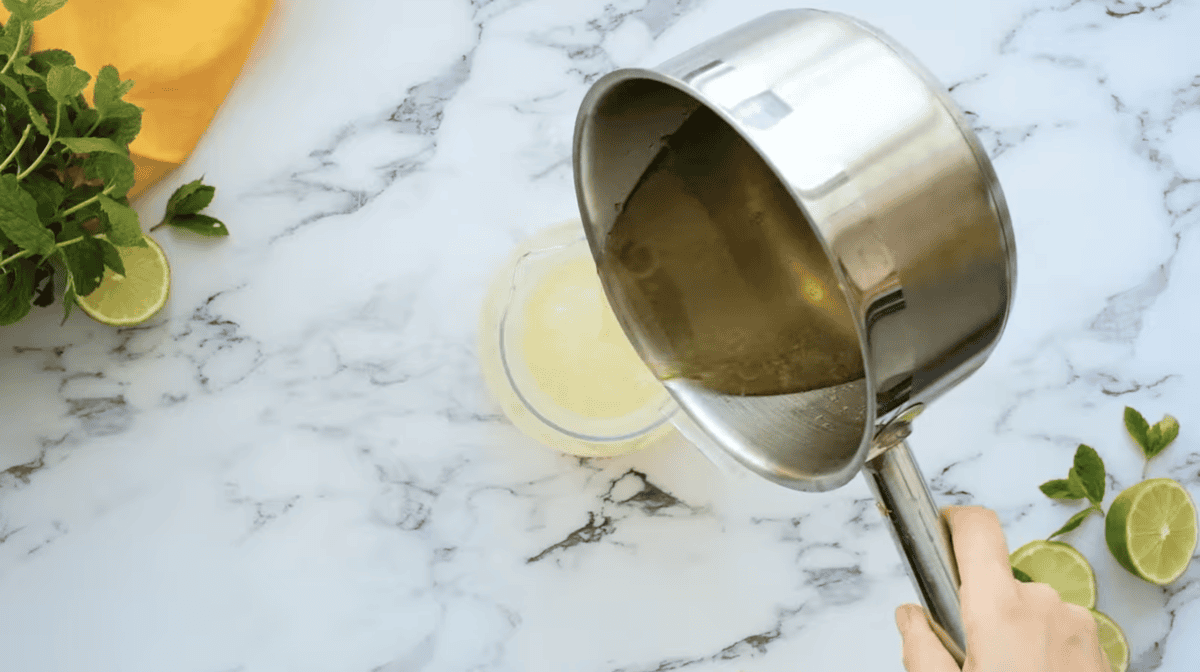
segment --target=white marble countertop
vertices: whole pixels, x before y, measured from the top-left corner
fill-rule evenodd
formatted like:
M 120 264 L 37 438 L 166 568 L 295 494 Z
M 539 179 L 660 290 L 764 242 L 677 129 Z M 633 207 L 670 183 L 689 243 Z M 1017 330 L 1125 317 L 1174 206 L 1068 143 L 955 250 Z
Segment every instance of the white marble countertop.
M 103 328 L 76 311 L 64 327 L 59 303 L 0 333 L 0 669 L 25 672 L 580 671 L 588 672 L 902 670 L 893 609 L 916 596 L 862 479 L 824 495 L 792 492 L 763 481 L 726 477 L 680 439 L 623 459 L 581 461 L 546 450 L 515 431 L 486 394 L 474 357 L 475 324 L 488 276 L 522 237 L 577 213 L 570 163 L 571 132 L 582 95 L 598 76 L 620 66 L 653 65 L 733 25 L 793 4 L 777 0 L 281 0 L 242 78 L 189 162 L 136 204 L 145 222 L 156 221 L 171 190 L 201 175 L 218 190 L 210 212 L 230 224 L 231 238 L 213 241 L 166 229 L 154 234 L 172 259 L 173 295 L 162 314 L 138 329 Z M 921 416 L 911 443 L 939 503 L 978 503 L 998 510 L 1012 548 L 1050 533 L 1080 506 L 1050 501 L 1036 486 L 1065 474 L 1078 442 L 1095 446 L 1109 467 L 1108 499 L 1141 478 L 1141 458 L 1122 428 L 1123 406 L 1179 418 L 1183 434 L 1150 468 L 1150 476 L 1175 476 L 1200 495 L 1200 322 L 1193 313 L 1200 270 L 1200 3 L 1182 0 L 992 0 L 978 2 L 862 0 L 818 5 L 863 18 L 909 47 L 968 112 L 995 164 L 1012 213 L 1020 267 L 1015 305 L 1002 341 L 983 369 Z M 1101 582 L 1098 608 L 1114 617 L 1129 635 L 1136 672 L 1194 670 L 1200 644 L 1200 563 L 1167 589 L 1144 584 L 1119 569 L 1103 545 L 1103 521 L 1094 516 L 1065 538 L 1089 557 Z

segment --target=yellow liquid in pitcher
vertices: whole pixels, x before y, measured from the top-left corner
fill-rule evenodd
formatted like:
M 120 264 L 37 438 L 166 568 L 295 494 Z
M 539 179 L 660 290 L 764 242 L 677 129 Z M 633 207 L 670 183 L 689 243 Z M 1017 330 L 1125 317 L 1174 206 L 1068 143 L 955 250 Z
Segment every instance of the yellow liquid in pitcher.
M 665 387 L 653 375 L 627 339 L 606 298 L 577 219 L 546 230 L 525 241 L 512 255 L 509 265 L 497 272 L 481 313 L 479 349 L 481 369 L 488 388 L 511 422 L 526 435 L 556 450 L 583 457 L 613 457 L 649 447 L 670 434 L 677 407 Z
M 632 414 L 653 403 L 662 404 L 667 393 L 639 357 L 625 335 L 605 297 L 591 258 L 583 257 L 565 263 L 549 272 L 531 294 L 523 309 L 522 349 L 525 361 L 538 388 L 558 407 L 589 418 L 618 418 Z

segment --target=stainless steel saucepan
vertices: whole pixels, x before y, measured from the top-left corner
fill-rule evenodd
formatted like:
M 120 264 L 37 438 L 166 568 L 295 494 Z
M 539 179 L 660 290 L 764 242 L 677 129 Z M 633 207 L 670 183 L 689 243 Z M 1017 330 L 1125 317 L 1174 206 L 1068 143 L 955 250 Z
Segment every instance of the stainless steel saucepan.
M 958 594 L 959 580 L 948 531 L 906 441 L 912 419 L 927 405 L 980 367 L 1000 338 L 1013 299 L 1016 265 L 1012 225 L 997 177 L 975 134 L 942 85 L 908 52 L 878 30 L 846 15 L 816 10 L 790 10 L 768 14 L 711 39 L 658 66 L 617 70 L 597 81 L 585 97 L 577 121 L 574 144 L 575 182 L 583 223 L 607 296 L 632 343 L 707 437 L 750 470 L 780 485 L 803 491 L 826 491 L 840 487 L 862 471 L 878 501 L 919 595 L 949 651 L 962 663 L 966 645 Z M 716 391 L 686 376 L 664 376 L 649 343 L 663 325 L 630 308 L 632 300 L 612 274 L 606 244 L 615 222 L 644 175 L 681 127 L 697 111 L 715 115 L 745 140 L 770 169 L 770 180 L 799 207 L 791 233 L 811 246 L 819 275 L 833 279 L 833 295 L 852 322 L 861 360 L 856 379 L 784 394 L 742 395 Z M 692 309 L 703 309 L 710 294 L 693 288 L 685 298 Z M 660 206 L 682 208 L 687 195 L 681 192 Z M 728 192 L 723 208 L 740 207 L 736 190 Z

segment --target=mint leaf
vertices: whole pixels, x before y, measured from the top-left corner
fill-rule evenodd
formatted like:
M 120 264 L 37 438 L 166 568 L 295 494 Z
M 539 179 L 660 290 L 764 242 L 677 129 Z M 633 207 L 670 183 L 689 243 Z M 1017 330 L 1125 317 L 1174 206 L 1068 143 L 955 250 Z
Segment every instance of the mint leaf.
M 1080 526 L 1087 516 L 1098 509 L 1092 507 L 1079 512 L 1072 516 L 1063 526 L 1048 537 L 1047 540 L 1053 539 L 1053 537 L 1072 531 Z
M 87 179 L 102 179 L 110 189 L 109 194 L 115 199 L 124 196 L 135 183 L 135 167 L 131 159 L 123 154 L 100 153 L 89 156 L 83 163 L 84 174 Z
M 76 243 L 59 248 L 60 253 L 70 274 L 72 283 L 77 294 L 81 296 L 86 296 L 96 289 L 102 280 L 104 271 L 103 251 L 96 239 L 86 237 Z
M 12 53 L 23 54 L 27 53 L 32 40 L 33 29 L 30 21 L 26 20 L 14 15 L 4 27 L 5 49 L 3 55 L 7 56 Z M 20 39 L 20 45 L 16 44 Z
M 54 234 L 42 224 L 39 218 L 36 201 L 20 186 L 14 174 L 2 174 L 0 178 L 0 230 L 12 241 L 25 250 L 29 250 L 43 256 L 50 254 L 55 248 Z
M 25 317 L 31 309 L 31 301 L 33 294 L 33 273 L 29 264 L 17 263 L 6 267 L 7 272 L 0 276 L 0 325 L 7 325 L 15 323 Z
M 1094 449 L 1084 444 L 1080 444 L 1075 455 L 1073 469 L 1079 475 L 1087 497 L 1093 504 L 1099 504 L 1103 501 L 1106 482 L 1106 474 L 1103 461 Z
M 1021 582 L 1029 583 L 1034 582 L 1032 578 L 1026 573 L 1016 567 L 1012 567 L 1012 572 L 1015 579 Z
M 11 77 L 6 74 L 0 74 L 0 85 L 4 86 L 20 100 L 29 110 L 30 116 L 30 120 L 38 131 L 43 135 L 49 137 L 52 133 L 40 111 L 30 100 L 24 88 Z
M 1087 490 L 1083 482 L 1082 478 L 1077 469 L 1073 466 L 1068 473 L 1068 484 L 1071 492 L 1075 499 L 1083 498 L 1087 497 Z
M 180 198 L 176 204 L 174 215 L 192 215 L 198 213 L 210 204 L 215 194 L 215 188 L 211 186 L 202 185 L 189 194 Z
M 1125 422 L 1127 430 L 1136 443 L 1141 447 L 1146 460 L 1153 458 L 1174 441 L 1179 432 L 1179 423 L 1174 417 L 1167 415 L 1152 427 L 1139 412 L 1130 407 L 1125 407 Z
M 110 153 L 124 155 L 128 154 L 128 149 L 108 138 L 94 138 L 86 137 L 82 138 L 60 137 L 56 139 L 73 152 L 77 154 Z
M 145 247 L 149 245 L 144 241 L 137 213 L 134 209 L 126 205 L 121 204 L 110 198 L 102 195 L 98 199 L 104 215 L 108 222 L 108 238 L 114 245 L 126 247 Z M 83 292 L 81 288 L 80 294 L 86 296 L 87 292 Z
M 1055 479 L 1042 484 L 1039 488 L 1043 493 L 1049 497 L 1056 499 L 1069 500 L 1075 500 L 1080 498 L 1071 490 L 1068 479 Z
M 63 298 L 64 310 L 64 316 L 61 324 L 65 324 L 69 316 L 72 307 L 76 301 L 76 294 L 72 281 L 72 277 L 69 272 L 67 275 L 67 283 Z
M 1170 415 L 1165 415 L 1163 419 L 1150 428 L 1147 434 L 1147 442 L 1146 459 L 1153 458 L 1174 441 L 1178 435 L 1180 427 L 1178 421 Z
M 105 240 L 96 239 L 101 248 L 103 264 L 118 274 L 124 276 L 125 272 L 122 259 L 118 250 L 113 244 Z
M 66 134 L 78 137 L 87 137 L 93 129 L 94 125 L 98 124 L 100 118 L 99 113 L 94 109 L 89 107 L 80 110 L 75 116 L 71 130 L 74 132 Z
M 168 224 L 207 237 L 220 237 L 229 235 L 227 228 L 220 220 L 203 214 L 176 217 L 167 221 Z
M 44 81 L 44 76 L 30 68 L 30 64 L 32 57 L 24 54 L 13 59 L 12 66 L 12 70 L 16 73 L 23 76 L 32 77 Z M 9 50 L 4 50 L 6 54 Z
M 62 184 L 41 174 L 32 173 L 21 184 L 26 192 L 35 200 L 37 213 L 41 222 L 49 224 L 57 212 L 63 201 L 66 191 Z
M 9 123 L 0 123 L 0 144 L 2 144 L 2 155 L 0 155 L 0 160 L 8 155 L 16 145 L 19 139 L 19 134 L 13 129 L 20 128 L 23 132 L 23 127 L 17 126 L 15 119 L 8 119 Z M 0 89 L 0 99 L 9 104 L 11 101 L 5 100 L 5 92 Z
M 201 214 L 187 215 L 175 217 L 165 222 L 169 225 L 184 229 L 203 236 L 210 237 L 228 236 L 229 232 L 224 224 L 215 218 Z
M 133 141 L 140 132 L 142 108 L 123 100 L 122 97 L 129 92 L 134 85 L 134 80 L 121 80 L 118 70 L 110 64 L 100 68 L 93 91 L 93 107 L 81 113 L 81 117 L 87 116 L 86 120 L 77 120 L 75 127 L 79 135 L 93 135 L 108 138 L 123 146 Z
M 57 236 L 57 242 L 62 243 L 83 236 L 85 232 L 81 225 L 80 220 L 69 221 L 63 224 L 60 231 Z
M 70 105 L 72 100 L 81 93 L 91 79 L 88 73 L 72 65 L 56 65 L 51 67 L 46 79 L 48 93 L 59 103 L 63 105 Z
M 30 67 L 42 74 L 48 73 L 51 67 L 56 66 L 76 66 L 76 59 L 69 52 L 59 49 L 48 49 L 36 52 L 29 55 L 30 61 Z
M 204 176 L 181 186 L 170 196 L 166 208 L 166 218 L 170 219 L 178 215 L 193 215 L 209 205 L 215 193 L 215 187 L 201 184 Z
M 131 143 L 139 134 L 142 126 L 142 108 L 136 107 L 136 114 L 108 120 L 98 128 L 103 129 L 103 134 L 116 142 L 127 145 Z
M 31 13 L 30 9 L 26 5 L 28 0 L 3 0 L 3 5 L 10 13 L 13 19 L 20 19 L 26 21 L 32 21 L 30 17 Z
M 1126 407 L 1124 414 L 1125 425 L 1129 434 L 1142 449 L 1144 453 L 1149 449 L 1148 436 L 1149 424 L 1139 412 L 1130 407 Z
M 100 192 L 100 187 L 82 187 L 68 193 L 67 197 L 61 207 L 65 210 L 81 205 L 93 196 L 97 196 Z M 100 206 L 98 202 L 93 201 L 73 212 L 71 218 L 77 222 L 87 221 L 94 217 L 99 219 L 102 215 Z M 72 238 L 66 235 L 67 228 L 63 228 L 57 238 L 60 243 Z M 104 232 L 102 226 L 100 232 Z
M 51 67 L 56 65 L 67 66 L 75 66 L 75 58 L 68 52 L 56 49 L 50 50 L 44 50 L 25 56 L 21 56 L 13 60 L 13 70 L 19 74 L 36 79 L 38 87 L 45 88 L 46 84 L 46 74 L 50 71 Z
M 30 22 L 42 20 L 65 5 L 67 0 L 3 0 L 3 4 L 14 17 Z
M 133 87 L 135 82 L 131 80 L 122 81 L 116 68 L 111 65 L 105 65 L 99 72 L 93 94 L 93 103 L 101 119 L 127 117 L 135 116 L 140 113 L 141 108 L 120 99 Z
M 34 283 L 35 287 L 44 280 L 41 289 L 34 291 L 38 292 L 33 300 L 33 305 L 39 307 L 46 307 L 52 304 L 54 299 L 54 276 L 55 272 L 54 267 L 48 264 L 44 264 L 37 267 L 35 272 Z

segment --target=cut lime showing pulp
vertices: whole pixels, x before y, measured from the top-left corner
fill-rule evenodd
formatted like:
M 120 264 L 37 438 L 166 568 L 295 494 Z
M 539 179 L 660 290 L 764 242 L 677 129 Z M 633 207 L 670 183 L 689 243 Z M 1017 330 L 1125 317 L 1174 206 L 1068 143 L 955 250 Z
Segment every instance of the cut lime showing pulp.
M 1066 543 L 1053 541 L 1035 540 L 1019 548 L 1010 555 L 1010 564 L 1028 575 L 1034 582 L 1048 584 L 1056 590 L 1063 601 L 1090 608 L 1095 607 L 1097 590 L 1094 572 L 1084 555 Z
M 1106 517 L 1105 534 L 1107 544 L 1114 558 L 1126 569 L 1143 580 L 1159 585 L 1165 585 L 1177 580 L 1186 570 L 1197 545 L 1197 516 L 1195 506 L 1188 492 L 1177 481 L 1167 478 L 1147 480 L 1130 487 L 1118 495 L 1113 502 Z
M 1106 654 L 1112 671 L 1117 672 L 1125 672 L 1128 666 L 1129 658 L 1129 648 L 1122 630 L 1111 618 L 1101 612 L 1091 609 L 1091 613 L 1096 621 L 1099 643 Z
M 116 326 L 128 326 L 145 322 L 165 305 L 169 293 L 170 271 L 167 259 L 161 247 L 148 236 L 143 236 L 149 245 L 145 247 L 117 247 L 126 273 L 122 277 L 107 268 L 99 286 L 87 296 L 77 297 L 76 302 L 90 317 L 104 324 Z

